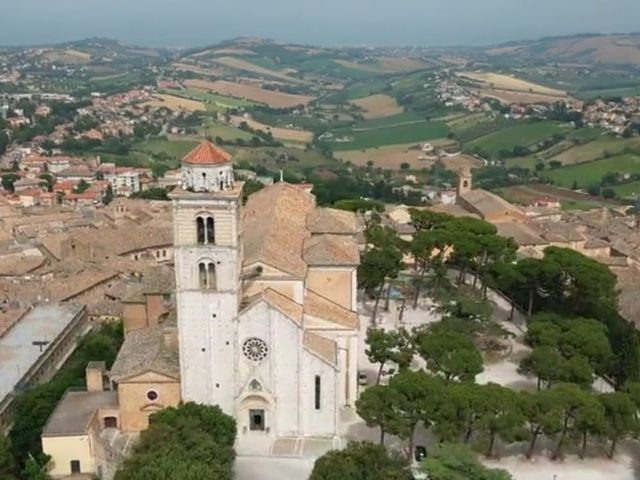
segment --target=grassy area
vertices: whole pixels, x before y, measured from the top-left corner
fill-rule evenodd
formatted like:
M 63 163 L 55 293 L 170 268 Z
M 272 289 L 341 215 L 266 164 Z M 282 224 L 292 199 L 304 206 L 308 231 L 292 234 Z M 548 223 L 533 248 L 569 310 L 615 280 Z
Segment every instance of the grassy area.
M 569 165 L 577 163 L 588 162 L 601 158 L 608 154 L 615 155 L 623 152 L 625 148 L 636 148 L 640 147 L 640 138 L 621 139 L 611 136 L 605 136 L 591 142 L 571 148 L 549 159 L 559 161 L 564 165 Z
M 576 181 L 579 187 L 587 187 L 592 184 L 600 182 L 603 176 L 609 172 L 630 173 L 636 173 L 640 172 L 640 156 L 628 154 L 611 157 L 593 162 L 581 163 L 553 170 L 543 172 L 543 175 L 553 180 L 555 184 L 567 187 L 571 187 Z
M 603 133 L 598 129 L 588 127 L 567 132 L 565 140 L 559 142 L 544 150 L 540 151 L 528 156 L 511 158 L 506 160 L 507 166 L 512 167 L 518 166 L 532 169 L 540 162 L 547 164 L 554 160 L 561 161 L 557 158 L 566 155 L 564 163 L 566 165 L 579 162 L 568 160 L 574 157 L 580 161 L 588 161 L 595 160 L 603 155 L 596 155 L 585 160 L 581 154 L 574 156 L 571 152 L 575 150 L 579 151 L 600 137 Z M 582 143 L 590 141 L 590 143 Z
M 135 167 L 150 167 L 154 160 L 148 155 L 142 152 L 133 151 L 127 155 L 121 155 L 110 153 L 100 152 L 94 152 L 99 155 L 103 163 L 113 163 L 118 166 Z
M 208 111 L 220 111 L 235 108 L 248 108 L 258 105 L 255 103 L 247 100 L 226 96 L 220 95 L 210 92 L 193 88 L 185 88 L 187 89 L 177 90 L 171 89 L 162 91 L 165 93 L 181 97 L 200 101 L 204 103 Z
M 381 90 L 386 86 L 388 80 L 382 79 L 372 79 L 367 81 L 354 83 L 343 90 L 346 100 L 353 100 L 359 98 L 366 97 L 379 92 Z
M 287 169 L 293 171 L 301 171 L 307 168 L 312 168 L 328 165 L 331 161 L 317 152 L 312 150 L 306 151 L 294 148 L 282 147 L 270 147 L 250 148 L 234 147 L 230 146 L 225 148 L 233 155 L 235 165 L 244 162 L 248 162 L 254 165 L 259 165 L 273 171 L 277 171 L 281 169 Z
M 194 148 L 197 144 L 197 142 L 188 140 L 182 141 L 179 140 L 171 141 L 163 139 L 146 139 L 135 143 L 134 149 L 141 152 L 156 154 L 164 153 L 172 157 L 181 158 Z
M 382 146 L 424 141 L 446 137 L 449 130 L 445 122 L 421 122 L 385 128 L 373 129 L 361 131 L 356 131 L 349 129 L 341 130 L 337 130 L 333 132 L 336 138 L 344 141 L 333 140 L 333 142 L 328 142 L 331 147 L 337 151 L 350 150 L 357 150 Z
M 506 120 L 502 117 L 490 118 L 492 117 L 484 116 L 471 116 L 465 121 L 458 120 L 453 123 L 449 121 L 448 123 L 457 140 L 464 144 L 473 142 L 475 140 L 499 131 L 500 129 L 507 128 L 511 125 L 518 125 L 513 121 Z
M 381 118 L 365 120 L 357 123 L 353 126 L 353 130 L 363 130 L 394 126 L 424 121 L 424 118 L 414 112 L 404 112 L 397 114 Z
M 631 199 L 635 200 L 640 194 L 640 180 L 612 187 L 616 193 L 618 197 L 627 199 Z
M 562 125 L 552 122 L 540 122 L 538 123 L 525 123 L 502 129 L 479 138 L 469 143 L 467 146 L 472 149 L 477 146 L 492 156 L 497 156 L 501 150 L 506 150 L 510 151 L 517 146 L 522 146 L 526 147 L 534 145 L 552 136 L 557 133 L 564 133 L 565 129 Z
M 640 84 L 639 86 L 616 88 L 598 90 L 589 90 L 578 92 L 577 95 L 580 99 L 588 100 L 592 100 L 600 97 L 605 99 L 610 98 L 618 97 L 635 96 L 640 96 Z

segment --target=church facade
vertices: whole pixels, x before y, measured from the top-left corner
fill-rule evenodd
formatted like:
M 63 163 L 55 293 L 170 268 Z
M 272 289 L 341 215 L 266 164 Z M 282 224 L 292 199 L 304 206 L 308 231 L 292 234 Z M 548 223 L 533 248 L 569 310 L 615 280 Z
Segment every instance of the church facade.
M 302 188 L 281 182 L 256 193 L 242 207 L 242 184 L 234 181 L 231 157 L 206 141 L 183 159 L 183 180 L 181 189 L 173 193 L 177 322 L 182 400 L 218 406 L 238 422 L 238 452 L 269 454 L 276 440 L 310 437 L 337 438 L 340 408 L 354 403 L 357 395 L 358 319 L 356 312 L 356 272 L 359 256 L 355 235 L 357 231 L 356 219 L 351 213 L 316 207 L 314 197 Z

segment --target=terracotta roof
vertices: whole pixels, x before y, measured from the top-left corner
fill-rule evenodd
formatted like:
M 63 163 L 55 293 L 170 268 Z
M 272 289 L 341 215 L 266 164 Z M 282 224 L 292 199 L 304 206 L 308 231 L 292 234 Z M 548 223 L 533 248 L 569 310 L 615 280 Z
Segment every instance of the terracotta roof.
M 466 202 L 470 207 L 482 216 L 485 217 L 492 215 L 509 213 L 515 215 L 524 216 L 524 213 L 518 208 L 497 195 L 482 189 L 475 189 L 460 195 L 460 198 Z
M 530 226 L 514 222 L 510 222 L 506 223 L 501 223 L 496 225 L 499 236 L 500 235 L 507 238 L 512 238 L 519 246 L 523 247 L 535 245 L 548 245 L 548 241 L 543 238 L 532 228 Z
M 283 182 L 279 182 L 251 195 L 245 207 L 243 224 L 244 240 L 245 265 L 261 262 L 301 279 L 306 276 L 307 265 L 302 257 L 304 241 L 311 235 L 306 227 L 306 217 L 315 207 L 315 201 L 313 196 L 305 191 Z
M 302 326 L 303 311 L 303 307 L 286 296 L 270 288 L 268 288 L 246 299 L 245 302 L 252 305 L 259 301 L 263 300 L 269 304 L 269 305 L 282 313 L 295 322 L 298 326 Z
M 304 243 L 304 250 L 303 257 L 306 263 L 310 266 L 357 266 L 360 262 L 360 255 L 358 246 L 352 237 L 345 237 L 341 235 L 317 235 L 306 239 Z
M 586 249 L 590 249 L 603 248 L 610 246 L 610 244 L 604 240 L 597 238 L 591 238 L 585 242 L 584 248 Z
M 351 212 L 329 208 L 317 208 L 307 216 L 307 227 L 312 234 L 356 234 L 358 230 L 355 214 Z
M 302 325 L 303 307 L 284 295 L 270 288 L 269 288 L 262 292 L 262 296 L 270 305 L 279 310 L 300 325 Z
M 0 257 L 0 275 L 9 276 L 14 276 L 25 275 L 35 270 L 44 264 L 46 257 L 36 249 L 6 255 Z
M 210 165 L 231 162 L 231 155 L 208 141 L 203 141 L 183 158 L 183 163 L 199 165 Z
M 304 314 L 331 322 L 350 329 L 358 329 L 359 325 L 359 318 L 356 312 L 349 310 L 308 289 L 304 299 Z
M 128 333 L 109 374 L 113 380 L 119 382 L 128 378 L 152 371 L 174 378 L 179 378 L 179 361 L 177 348 L 171 348 L 166 345 L 164 337 L 165 325 L 160 325 L 133 331 Z
M 89 430 L 91 422 L 94 418 L 96 411 L 102 408 L 113 409 L 118 408 L 118 396 L 116 391 L 101 391 L 97 392 L 77 391 L 68 391 L 59 403 L 47 421 L 42 433 L 42 437 L 48 437 L 78 435 L 86 434 Z
M 337 347 L 336 342 L 327 338 L 311 332 L 312 331 L 304 331 L 304 346 L 310 351 L 334 367 L 337 365 Z

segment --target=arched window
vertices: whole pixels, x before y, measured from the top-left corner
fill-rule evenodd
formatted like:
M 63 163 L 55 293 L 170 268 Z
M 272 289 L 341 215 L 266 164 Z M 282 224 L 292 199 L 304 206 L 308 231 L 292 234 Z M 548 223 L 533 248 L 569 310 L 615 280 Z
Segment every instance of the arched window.
M 206 264 L 203 262 L 199 264 L 199 285 L 201 289 L 205 289 L 208 288 L 207 285 L 207 269 Z
M 220 180 L 219 183 L 220 190 L 224 190 L 224 181 L 222 180 Z
M 215 244 L 215 222 L 213 217 L 208 217 L 206 221 L 206 243 L 211 244 Z
M 196 221 L 197 227 L 197 243 L 200 244 L 204 244 L 206 240 L 205 223 L 204 218 L 201 217 L 197 217 Z
M 208 288 L 211 289 L 215 290 L 216 288 L 216 275 L 215 266 L 213 263 L 209 263 L 207 271 L 208 273 Z
M 215 264 L 210 261 L 201 261 L 198 265 L 199 286 L 201 289 L 214 290 L 216 289 L 216 277 Z

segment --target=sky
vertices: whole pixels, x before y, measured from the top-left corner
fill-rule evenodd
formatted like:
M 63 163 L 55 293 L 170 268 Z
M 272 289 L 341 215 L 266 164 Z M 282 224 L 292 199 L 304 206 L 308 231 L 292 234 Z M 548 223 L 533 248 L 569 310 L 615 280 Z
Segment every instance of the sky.
M 606 33 L 640 31 L 640 0 L 0 0 L 0 45 L 27 45 L 60 42 L 98 36 L 112 38 L 141 45 L 171 47 L 201 46 L 240 36 L 257 36 L 290 42 L 327 45 L 486 45 L 515 40 L 581 33 Z

